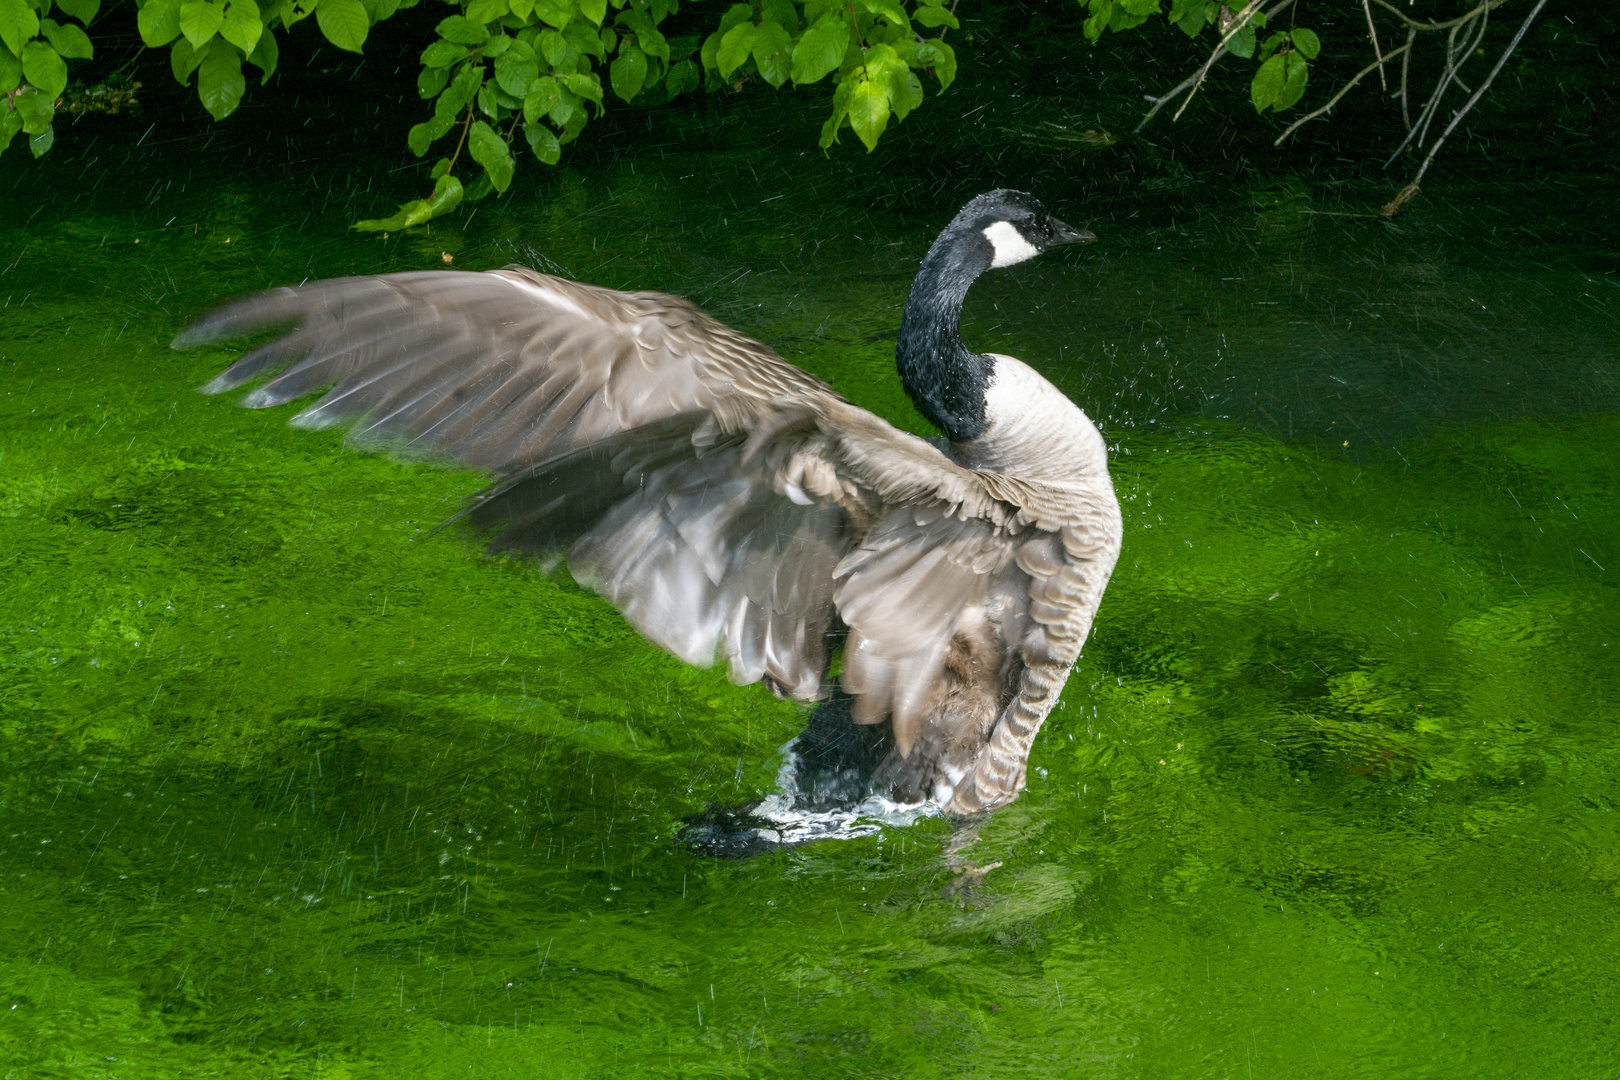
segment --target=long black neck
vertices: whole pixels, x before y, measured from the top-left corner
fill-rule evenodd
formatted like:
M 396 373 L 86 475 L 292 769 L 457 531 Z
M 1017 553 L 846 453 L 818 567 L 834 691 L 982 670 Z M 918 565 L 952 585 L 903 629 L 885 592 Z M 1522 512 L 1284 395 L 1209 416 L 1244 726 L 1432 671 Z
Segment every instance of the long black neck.
M 897 365 L 904 388 L 919 411 L 953 442 L 962 443 L 975 439 L 986 429 L 985 394 L 994 367 L 991 359 L 966 349 L 959 335 L 960 310 L 970 285 L 990 264 L 991 244 L 972 228 L 959 228 L 954 224 L 937 238 L 923 261 L 909 295 L 897 343 Z

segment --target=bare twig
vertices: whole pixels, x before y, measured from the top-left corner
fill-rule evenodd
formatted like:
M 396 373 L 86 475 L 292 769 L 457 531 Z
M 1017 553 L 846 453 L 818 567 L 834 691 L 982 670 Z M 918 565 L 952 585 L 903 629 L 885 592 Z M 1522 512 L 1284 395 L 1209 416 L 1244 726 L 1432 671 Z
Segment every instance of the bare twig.
M 1411 18 L 1400 9 L 1385 0 L 1370 0 L 1375 4 L 1395 15 L 1407 25 L 1420 30 L 1433 31 L 1451 28 L 1471 21 L 1483 11 L 1492 10 L 1511 0 L 1486 0 L 1477 7 L 1453 19 L 1442 22 L 1423 22 Z
M 1461 109 L 1456 112 L 1450 122 L 1430 149 L 1424 161 L 1408 187 L 1415 194 L 1424 175 L 1446 139 L 1477 103 L 1502 69 L 1534 20 L 1548 1 L 1539 0 L 1529 14 L 1486 78 Z M 1398 202 L 1391 205 L 1396 209 L 1400 200 L 1398 196 Z M 1391 216 L 1395 210 L 1390 210 L 1386 216 Z
M 1381 208 L 1380 216 L 1386 218 L 1393 217 L 1405 202 L 1419 193 L 1420 187 L 1415 183 L 1408 183 L 1397 195 L 1392 201 Z
M 1153 106 L 1134 129 L 1133 134 L 1140 133 L 1161 109 L 1173 100 L 1183 91 L 1201 81 L 1211 65 L 1228 52 L 1225 41 L 1214 50 L 1206 64 L 1171 89 L 1156 98 L 1149 98 L 1154 102 Z M 1265 12 L 1268 23 L 1278 15 L 1296 2 L 1296 0 L 1283 0 Z
M 1456 38 L 1464 23 L 1451 26 L 1446 49 L 1446 67 L 1429 98 L 1425 103 L 1416 122 L 1409 128 L 1406 136 L 1384 164 L 1386 168 L 1415 140 L 1421 147 L 1429 126 L 1437 112 L 1442 98 L 1457 75 L 1459 55 L 1466 58 L 1466 50 L 1460 54 L 1456 44 Z M 1485 5 L 1473 10 L 1475 19 L 1485 14 Z
M 462 126 L 462 132 L 455 150 L 450 159 L 450 163 L 446 170 L 447 174 L 452 170 L 466 141 L 473 115 L 474 102 L 469 102 Z
M 1405 45 L 1384 55 L 1360 72 L 1352 79 L 1322 107 L 1300 118 L 1287 128 L 1274 142 L 1274 146 L 1280 146 L 1285 139 L 1304 124 L 1328 112 L 1366 76 L 1376 69 L 1381 69 L 1383 64 L 1400 55 L 1407 53 L 1411 47 L 1411 41 Z
M 1231 28 L 1224 36 L 1198 73 L 1196 81 L 1172 119 L 1172 122 L 1177 121 L 1201 86 L 1210 69 L 1216 61 L 1227 49 L 1230 42 L 1247 27 L 1250 15 L 1261 0 L 1250 0 L 1231 21 Z
M 1386 58 L 1382 55 L 1380 44 L 1370 8 L 1370 0 L 1363 0 L 1364 11 L 1368 25 L 1370 37 L 1374 47 L 1375 56 L 1377 60 L 1376 66 L 1379 72 L 1381 89 L 1388 90 L 1383 66 Z
M 1447 51 L 1447 67 L 1443 77 L 1419 121 L 1416 145 L 1421 147 L 1426 139 L 1428 131 L 1439 110 L 1440 103 L 1452 83 L 1461 83 L 1460 71 L 1472 56 L 1488 25 L 1488 10 L 1479 16 L 1477 30 L 1467 26 L 1454 27 L 1448 36 Z M 1462 47 L 1458 47 L 1455 40 L 1459 33 L 1463 33 Z
M 1407 51 L 1402 60 L 1401 79 L 1399 94 L 1401 102 L 1403 124 L 1409 132 L 1411 128 L 1408 105 L 1408 93 L 1409 67 L 1411 56 L 1411 47 L 1415 40 L 1418 30 L 1414 27 L 1409 27 L 1406 46 Z

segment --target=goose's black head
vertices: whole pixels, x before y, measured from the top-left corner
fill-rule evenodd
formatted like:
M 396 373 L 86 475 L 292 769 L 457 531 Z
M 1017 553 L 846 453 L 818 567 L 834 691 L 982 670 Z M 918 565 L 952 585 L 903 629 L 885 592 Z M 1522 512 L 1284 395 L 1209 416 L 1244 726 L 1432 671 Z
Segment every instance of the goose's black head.
M 988 259 L 978 270 L 1010 266 L 1028 260 L 1051 248 L 1096 240 L 1090 231 L 1077 230 L 1050 215 L 1038 200 L 1027 193 L 1001 188 L 976 197 L 963 208 L 937 241 L 936 247 L 950 239 L 964 257 L 965 268 L 975 266 L 981 257 Z
M 903 385 L 919 410 L 954 442 L 969 442 L 986 429 L 984 396 L 993 375 L 993 360 L 967 350 L 958 334 L 960 308 L 971 283 L 986 270 L 1016 265 L 1054 247 L 1096 240 L 1091 232 L 1075 229 L 1050 215 L 1037 199 L 1024 192 L 1002 188 L 974 197 L 936 238 L 923 260 L 908 300 L 897 346 L 897 361 Z

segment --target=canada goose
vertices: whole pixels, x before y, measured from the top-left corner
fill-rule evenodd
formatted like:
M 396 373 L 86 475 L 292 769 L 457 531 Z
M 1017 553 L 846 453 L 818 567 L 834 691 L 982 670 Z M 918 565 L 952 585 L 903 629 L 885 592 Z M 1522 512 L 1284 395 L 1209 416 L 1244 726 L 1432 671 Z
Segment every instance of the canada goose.
M 1020 263 L 1052 247 L 1095 239 L 1055 219 L 1029 194 L 1001 189 L 973 198 L 931 245 L 911 289 L 897 343 L 898 372 L 913 403 L 947 437 L 938 444 L 898 430 L 679 297 L 604 289 L 514 266 L 487 272 L 435 271 L 328 280 L 270 291 L 228 304 L 180 333 L 177 349 L 288 327 L 200 389 L 214 395 L 285 367 L 240 403 L 262 409 L 326 390 L 290 422 L 313 428 L 349 423 L 355 436 L 430 450 L 495 476 L 463 515 L 493 533 L 490 550 L 566 557 L 572 574 L 610 600 L 645 637 L 685 661 L 703 666 L 724 655 L 735 683 L 767 682 L 779 695 L 823 700 L 800 743 L 823 757 L 842 731 L 871 756 L 869 789 L 966 815 L 1006 804 L 1023 789 L 1030 746 L 1080 652 L 1118 554 L 1122 526 L 1101 436 L 1086 415 L 1032 368 L 1009 356 L 972 353 L 958 337 L 960 308 L 971 283 L 984 271 Z M 829 685 L 830 653 L 843 636 L 839 687 Z

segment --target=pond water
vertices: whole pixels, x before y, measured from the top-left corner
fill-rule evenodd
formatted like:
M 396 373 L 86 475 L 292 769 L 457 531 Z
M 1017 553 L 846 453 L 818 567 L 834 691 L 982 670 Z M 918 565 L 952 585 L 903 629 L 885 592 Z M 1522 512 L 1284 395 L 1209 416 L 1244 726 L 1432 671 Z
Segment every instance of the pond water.
M 401 134 L 414 111 L 309 63 L 215 129 L 154 90 L 148 118 L 86 121 L 37 165 L 8 153 L 0 203 L 0 899 L 0 1075 L 31 1076 L 1591 1077 L 1620 1075 L 1620 666 L 1620 437 L 1612 151 L 1463 144 L 1394 223 L 1356 216 L 1388 200 L 1392 182 L 1334 162 L 1333 127 L 1296 160 L 1273 157 L 1215 124 L 1097 151 L 1059 135 L 1128 116 L 1075 115 L 1063 84 L 981 109 L 920 111 L 875 153 L 815 151 L 816 105 L 767 97 L 611 114 L 552 174 L 526 164 L 514 195 L 419 232 L 374 239 L 345 227 L 415 193 Z M 931 237 L 969 195 L 999 184 L 1029 189 L 1100 242 L 981 279 L 969 299 L 965 337 L 1039 366 L 1105 428 L 1126 520 L 1125 550 L 1087 649 L 1032 754 L 1029 790 L 967 841 L 940 817 L 739 862 L 700 857 L 671 838 L 686 813 L 767 793 L 804 709 L 659 654 L 592 593 L 524 566 L 480 558 L 477 538 L 433 529 L 481 485 L 480 477 L 350 452 L 340 439 L 194 393 L 232 354 L 167 348 L 183 322 L 235 293 L 326 275 L 521 262 L 610 286 L 684 294 L 899 425 L 924 431 L 893 377 L 893 339 L 910 276 Z

